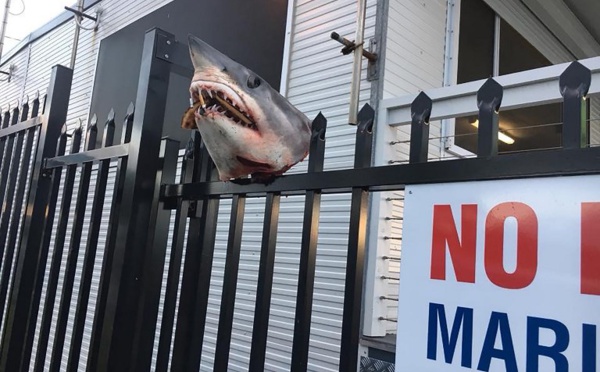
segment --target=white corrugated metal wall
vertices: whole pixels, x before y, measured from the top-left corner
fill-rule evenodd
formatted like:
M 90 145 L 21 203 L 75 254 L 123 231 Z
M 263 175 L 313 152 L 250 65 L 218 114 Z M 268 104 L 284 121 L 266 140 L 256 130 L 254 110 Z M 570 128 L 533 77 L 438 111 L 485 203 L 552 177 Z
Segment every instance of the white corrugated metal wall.
M 347 125 L 348 103 L 352 59 L 339 53 L 340 45 L 328 39 L 330 32 L 334 30 L 349 38 L 353 37 L 356 21 L 356 2 L 352 0 L 331 1 L 297 1 L 293 4 L 294 18 L 290 37 L 289 68 L 285 73 L 288 98 L 310 117 L 314 117 L 321 110 L 328 119 L 328 130 L 325 169 L 337 169 L 352 166 L 354 129 Z M 349 198 L 343 195 L 323 197 L 322 207 L 310 348 L 310 370 L 336 370 L 339 350 L 349 207 Z M 303 203 L 303 197 L 289 197 L 282 202 L 269 337 L 267 363 L 267 370 L 289 370 L 290 358 L 285 356 L 291 349 Z M 157 8 L 169 2 L 164 0 L 138 2 L 133 1 L 104 0 L 96 6 L 103 9 L 102 22 L 98 32 L 83 31 L 81 35 L 68 115 L 69 130 L 74 130 L 78 119 L 87 120 L 99 44 L 102 39 Z M 262 226 L 262 200 L 248 201 L 236 304 L 230 370 L 242 370 L 247 369 L 258 265 L 260 233 Z M 74 27 L 72 21 L 58 27 L 7 61 L 17 65 L 16 74 L 10 83 L 0 82 L 1 104 L 13 103 L 38 90 L 45 91 L 50 77 L 50 66 L 57 64 L 68 64 Z M 214 347 L 218 319 L 229 206 L 224 202 L 220 212 L 220 221 L 213 273 L 203 364 L 203 369 L 210 370 L 211 361 L 210 352 Z M 88 347 L 98 275 L 94 275 L 83 347 Z M 374 32 L 376 1 L 372 0 L 368 2 L 365 39 L 371 38 Z M 361 97 L 363 104 L 370 99 L 370 84 L 363 79 Z M 102 232 L 97 255 L 99 260 L 103 253 L 104 236 Z M 305 162 L 291 172 L 305 171 Z M 82 356 L 81 367 L 85 366 L 86 358 L 85 351 Z M 73 320 L 71 317 L 67 331 L 69 335 Z M 103 229 L 109 214 L 105 210 Z M 125 113 L 117 113 L 118 123 Z M 77 287 L 73 294 L 73 303 L 77 297 Z M 111 188 L 106 195 L 108 201 L 112 193 Z
M 101 26 L 97 32 L 81 31 L 76 66 L 74 74 L 67 121 L 70 132 L 76 127 L 80 118 L 86 124 L 93 83 L 96 60 L 101 40 L 170 1 L 164 0 L 134 1 L 104 0 L 87 12 L 93 13 L 94 9 L 101 7 L 103 11 Z M 10 82 L 0 81 L 0 105 L 5 108 L 28 96 L 33 97 L 38 90 L 44 95 L 50 79 L 51 67 L 57 64 L 68 65 L 71 51 L 74 28 L 73 22 L 67 22 L 40 38 L 5 62 L 3 66 L 15 64 L 17 68 Z M 86 351 L 88 347 L 99 277 L 100 266 L 105 242 L 109 208 L 114 182 L 114 172 L 111 173 L 107 190 L 102 227 L 99 241 L 95 274 L 93 278 L 80 363 L 80 368 L 84 369 L 87 358 Z M 73 324 L 73 314 L 70 314 L 63 358 L 65 364 L 68 351 L 70 334 Z M 81 251 L 75 283 L 79 282 L 83 255 Z M 61 274 L 55 302 L 58 306 L 62 285 L 62 274 Z M 117 128 L 126 113 L 117 113 Z M 82 234 L 82 251 L 87 237 L 87 227 Z M 72 298 L 72 305 L 77 299 L 78 287 L 75 286 Z M 93 197 L 94 177 L 92 179 L 88 201 Z M 51 336 L 56 323 L 57 311 L 54 312 Z M 34 343 L 32 361 L 37 353 L 37 339 Z M 70 227 L 67 232 L 65 246 L 69 247 Z M 108 113 L 101 113 L 100 121 L 104 122 Z M 41 320 L 42 312 L 41 307 L 38 318 L 38 327 Z M 53 251 L 53 243 L 51 243 L 49 260 Z M 90 210 L 86 214 L 86 220 L 90 219 Z M 52 335 L 48 344 L 50 350 L 52 343 Z M 42 298 L 44 298 L 46 285 L 45 281 Z M 62 261 L 65 266 L 66 254 Z M 78 190 L 76 184 L 73 190 Z M 60 199 L 57 211 L 62 201 Z M 45 273 L 48 275 L 49 266 Z
M 446 0 L 389 0 L 387 35 L 385 45 L 386 51 L 384 73 L 383 99 L 417 93 L 422 90 L 443 86 L 445 36 L 446 28 Z M 372 302 L 365 302 L 365 317 L 364 333 L 368 336 L 383 336 L 396 333 L 396 323 L 392 321 L 397 315 L 397 302 L 392 299 L 398 296 L 398 280 L 390 279 L 399 277 L 402 228 L 402 220 L 385 220 L 386 217 L 401 218 L 403 208 L 403 192 L 374 193 L 372 210 L 374 227 L 370 230 L 372 235 L 369 241 L 376 254 L 369 256 L 374 259 L 367 274 L 372 281 L 368 281 L 366 291 L 371 293 Z M 385 142 L 377 145 L 389 147 L 385 152 L 390 155 L 385 161 L 404 161 L 408 160 L 410 126 L 404 126 L 390 132 Z M 433 122 L 430 126 L 430 137 L 439 138 L 429 142 L 429 158 L 439 158 L 441 154 L 440 122 Z M 403 142 L 391 146 L 390 141 L 398 141 Z
M 421 90 L 442 86 L 444 79 L 444 49 L 446 45 L 447 3 L 455 3 L 458 7 L 461 1 L 433 0 L 390 0 L 387 34 L 384 93 L 384 98 L 414 94 Z M 384 221 L 385 217 L 400 218 L 403 214 L 403 209 L 402 192 L 396 193 L 382 193 L 380 198 L 373 199 L 379 212 L 378 229 L 373 230 L 378 236 L 371 239 L 371 243 L 377 242 L 377 267 L 371 269 L 370 276 L 374 276 L 377 282 L 377 276 L 398 277 L 400 264 L 397 260 L 381 260 L 382 256 L 399 257 L 401 249 L 400 240 L 393 240 L 402 236 L 402 220 Z M 518 0 L 483 0 L 536 47 L 554 64 L 573 60 L 573 57 L 547 28 Z M 374 336 L 382 336 L 388 333 L 396 333 L 395 323 L 377 320 L 379 316 L 395 319 L 397 312 L 396 302 L 388 300 L 377 300 L 381 295 L 389 298 L 398 297 L 398 280 L 387 280 L 384 285 L 372 284 L 374 299 L 372 305 L 365 310 L 372 315 L 366 320 L 365 333 Z M 390 140 L 403 142 L 393 146 L 393 151 L 388 152 L 390 160 L 401 162 L 408 159 L 410 127 L 407 125 L 390 132 Z M 442 147 L 440 126 L 439 121 L 430 125 L 429 158 L 451 158 L 452 154 L 446 153 Z M 600 144 L 600 97 L 591 100 L 591 144 Z M 458 32 L 458 19 L 453 29 Z M 390 146 L 387 142 L 381 146 Z M 393 239 L 384 240 L 386 236 Z M 386 200 L 392 198 L 397 200 Z
M 293 21 L 290 30 L 289 68 L 283 73 L 288 99 L 309 117 L 313 118 L 321 111 L 328 120 L 325 165 L 326 170 L 352 167 L 355 129 L 347 124 L 352 62 L 352 57 L 340 55 L 340 45 L 329 38 L 332 30 L 350 39 L 354 38 L 357 4 L 355 0 L 298 0 L 292 3 Z M 323 197 L 320 219 L 314 296 L 309 355 L 309 371 L 333 371 L 338 369 L 350 200 L 349 195 L 329 195 Z M 289 371 L 292 343 L 304 197 L 288 197 L 282 199 L 276 256 L 271 310 L 267 348 L 266 371 Z M 247 200 L 233 329 L 229 371 L 242 371 L 248 368 L 260 246 L 264 200 Z M 223 202 L 219 215 L 220 222 L 217 239 L 201 370 L 211 371 L 216 340 L 225 256 L 230 204 Z M 365 40 L 374 36 L 376 0 L 369 0 L 367 8 Z M 370 83 L 366 81 L 366 66 L 365 62 L 360 96 L 363 104 L 370 100 Z M 290 173 L 306 171 L 306 161 L 291 169 Z

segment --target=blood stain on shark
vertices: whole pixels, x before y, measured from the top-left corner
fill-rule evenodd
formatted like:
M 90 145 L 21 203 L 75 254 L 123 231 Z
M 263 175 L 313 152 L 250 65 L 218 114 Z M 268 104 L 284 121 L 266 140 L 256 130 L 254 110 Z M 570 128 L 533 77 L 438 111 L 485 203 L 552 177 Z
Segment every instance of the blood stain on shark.
M 220 180 L 224 181 L 251 176 L 258 179 L 267 179 L 284 173 L 307 156 L 311 137 L 311 121 L 284 97 L 253 71 L 234 61 L 208 44 L 190 34 L 188 40 L 191 59 L 195 70 L 190 87 L 190 93 L 192 104 L 183 117 L 181 127 L 187 129 L 197 129 L 218 171 Z

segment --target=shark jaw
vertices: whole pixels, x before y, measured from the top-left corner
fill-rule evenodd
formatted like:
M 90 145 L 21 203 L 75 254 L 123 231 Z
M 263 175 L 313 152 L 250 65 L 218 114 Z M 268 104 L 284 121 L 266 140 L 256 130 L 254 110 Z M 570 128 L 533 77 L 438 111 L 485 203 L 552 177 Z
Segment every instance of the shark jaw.
M 205 117 L 225 116 L 239 125 L 258 132 L 258 128 L 256 124 L 256 119 L 252 116 L 250 108 L 244 103 L 239 95 L 232 89 L 229 86 L 212 81 L 198 81 L 191 84 L 190 91 L 194 105 L 200 104 L 195 113 L 196 119 L 201 120 Z
M 190 52 L 195 71 L 190 87 L 191 106 L 183 117 L 182 127 L 188 129 L 197 129 L 218 171 L 220 180 L 224 181 L 251 176 L 258 179 L 267 179 L 285 172 L 308 155 L 311 133 L 310 122 L 307 117 L 294 107 L 265 81 L 249 69 L 230 59 L 199 39 L 189 36 Z

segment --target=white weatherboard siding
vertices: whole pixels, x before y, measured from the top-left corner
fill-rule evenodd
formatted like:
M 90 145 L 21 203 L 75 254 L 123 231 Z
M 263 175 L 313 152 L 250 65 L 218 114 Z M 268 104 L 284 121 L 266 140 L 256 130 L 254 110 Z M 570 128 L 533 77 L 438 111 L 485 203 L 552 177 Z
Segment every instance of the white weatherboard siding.
M 287 94 L 291 102 L 313 119 L 320 110 L 328 119 L 325 169 L 347 168 L 352 166 L 355 129 L 347 124 L 352 58 L 339 53 L 341 46 L 328 37 L 333 30 L 350 39 L 354 38 L 356 23 L 356 2 L 352 0 L 339 1 L 297 1 L 293 3 L 294 17 L 291 32 L 287 78 Z M 319 240 L 311 332 L 309 369 L 318 371 L 337 370 L 340 339 L 350 198 L 346 195 L 323 196 L 320 220 Z M 289 370 L 292 340 L 304 197 L 290 197 L 282 199 L 267 355 L 267 371 Z M 103 8 L 101 25 L 97 32 L 81 31 L 67 122 L 71 131 L 80 118 L 86 123 L 93 85 L 95 66 L 101 40 L 170 1 L 127 1 L 105 0 L 94 6 Z M 230 370 L 247 370 L 249 356 L 264 205 L 263 198 L 247 202 L 231 349 Z M 0 104 L 4 107 L 38 91 L 46 92 L 52 65 L 69 63 L 74 26 L 72 22 L 67 22 L 41 38 L 6 62 L 18 65 L 11 82 L 0 82 Z M 207 322 L 202 370 L 211 370 L 218 323 L 230 205 L 225 200 L 221 207 Z M 85 366 L 98 281 L 100 260 L 97 260 L 97 270 L 93 279 L 80 368 Z M 365 39 L 372 38 L 374 31 L 376 1 L 369 0 L 367 12 Z M 97 257 L 102 258 L 108 216 L 106 204 Z M 360 96 L 362 104 L 369 101 L 371 85 L 363 79 Z M 306 170 L 305 162 L 290 172 L 302 172 Z M 125 113 L 116 113 L 118 128 Z M 72 317 L 66 334 L 71 333 Z M 112 194 L 111 187 L 107 192 L 107 200 Z M 108 183 L 114 183 L 114 171 Z M 73 302 L 78 298 L 75 287 Z
M 357 1 L 351 0 L 333 0 L 299 1 L 293 3 L 293 22 L 291 26 L 289 57 L 289 68 L 285 73 L 288 99 L 311 119 L 321 111 L 328 120 L 326 141 L 325 166 L 327 170 L 353 167 L 355 128 L 347 125 L 352 63 L 352 57 L 340 54 L 341 45 L 329 38 L 332 31 L 353 40 L 356 26 Z M 309 354 L 309 371 L 337 371 L 340 345 L 350 199 L 348 195 L 328 195 L 322 197 Z M 282 198 L 274 273 L 273 293 L 269 324 L 265 371 L 289 371 L 291 359 L 304 201 L 302 196 Z M 260 253 L 264 203 L 263 198 L 247 200 L 234 318 L 229 371 L 245 371 L 248 367 Z M 214 262 L 201 370 L 212 371 L 221 297 L 229 216 L 231 203 L 223 200 L 219 215 L 219 225 Z M 376 1 L 368 0 L 365 40 L 374 36 Z M 364 62 L 360 96 L 363 105 L 370 99 L 370 83 L 366 81 L 366 62 Z M 306 172 L 307 160 L 292 169 L 289 173 Z
M 74 129 L 80 119 L 87 124 L 89 105 L 91 98 L 96 61 L 101 40 L 156 9 L 170 2 L 165 0 L 135 1 L 104 0 L 86 12 L 93 14 L 96 8 L 103 8 L 102 20 L 98 32 L 81 31 L 71 93 L 67 122 L 70 132 Z M 57 64 L 69 65 L 74 29 L 74 24 L 70 21 L 54 29 L 19 52 L 2 65 L 3 71 L 11 64 L 16 65 L 16 70 L 10 82 L 0 80 L 0 106 L 3 110 L 28 96 L 32 98 L 38 89 L 43 96 L 47 89 L 51 73 L 51 67 Z M 95 298 L 98 289 L 99 271 L 105 243 L 109 204 L 112 194 L 115 175 L 113 171 L 109 177 L 105 206 L 97 254 L 96 270 L 93 278 L 80 363 L 80 368 L 84 369 L 87 358 Z M 75 282 L 79 283 L 84 249 L 87 236 L 87 227 L 82 234 L 81 252 Z M 73 323 L 73 315 L 71 314 L 68 325 L 63 362 L 65 364 Z M 119 131 L 125 113 L 117 113 L 117 130 Z M 60 294 L 62 287 L 62 274 L 57 291 L 56 305 L 60 300 Z M 72 302 L 73 306 L 77 299 L 78 291 L 77 284 L 73 291 Z M 50 348 L 57 315 L 55 312 L 49 343 Z M 100 113 L 99 122 L 104 123 L 107 113 Z M 69 247 L 70 227 L 67 232 L 65 247 Z M 87 202 L 92 200 L 94 188 L 91 186 Z M 34 343 L 33 358 L 37 352 L 37 339 Z M 53 251 L 53 240 L 50 247 L 49 260 Z M 86 220 L 89 220 L 90 212 L 86 211 Z M 46 286 L 45 282 L 42 298 L 44 298 Z M 37 319 L 41 320 L 41 309 Z M 60 208 L 60 199 L 56 209 Z M 78 190 L 76 184 L 73 190 Z M 48 275 L 49 265 L 46 271 Z
M 445 36 L 446 30 L 446 0 L 390 0 L 388 12 L 383 94 L 385 98 L 417 94 L 421 90 L 443 86 Z M 398 281 L 393 279 L 382 279 L 382 277 L 398 278 L 400 265 L 398 260 L 401 250 L 402 220 L 385 220 L 386 217 L 397 218 L 402 216 L 403 200 L 387 200 L 387 198 L 403 198 L 403 192 L 388 192 L 386 193 L 374 193 L 371 209 L 372 216 L 369 243 L 372 250 L 370 255 L 366 293 L 370 293 L 370 301 L 366 300 L 363 333 L 368 336 L 383 336 L 396 333 L 396 323 L 378 318 L 396 319 L 397 302 L 391 298 L 397 298 Z M 385 128 L 381 117 L 378 121 L 378 130 L 385 131 L 385 135 L 377 136 L 383 140 L 376 145 L 384 149 L 377 165 L 387 165 L 389 161 L 408 161 L 410 130 L 410 124 L 394 129 Z M 430 126 L 430 137 L 434 138 L 429 143 L 429 158 L 439 158 L 441 153 L 440 128 L 439 122 L 432 122 Z M 391 146 L 390 141 L 403 141 Z M 395 259 L 383 259 L 384 255 Z
M 461 0 L 390 0 L 387 30 L 384 93 L 384 98 L 407 96 L 415 97 L 419 91 L 442 86 L 444 80 L 451 83 L 455 80 L 453 76 L 444 76 L 444 69 L 451 75 L 456 73 L 459 14 L 458 10 L 447 12 L 447 3 L 459 7 Z M 381 193 L 374 198 L 372 213 L 380 218 L 371 225 L 370 244 L 378 247 L 377 252 L 371 255 L 368 277 L 374 280 L 368 282 L 373 293 L 373 305 L 366 304 L 364 334 L 381 337 L 387 333 L 395 333 L 395 323 L 378 321 L 379 317 L 396 318 L 396 302 L 392 300 L 379 300 L 379 296 L 396 297 L 398 280 L 378 280 L 382 276 L 397 278 L 400 266 L 398 260 L 382 260 L 383 256 L 399 257 L 401 240 L 393 239 L 402 237 L 402 220 L 385 220 L 386 217 L 398 218 L 403 216 L 403 200 L 385 200 L 390 197 L 396 199 L 403 197 L 403 193 Z M 588 50 L 586 55 L 573 56 L 547 27 L 519 0 L 483 0 L 546 56 L 554 64 L 570 61 L 588 56 L 594 50 Z M 382 128 L 386 119 L 380 116 L 379 129 L 387 133 L 378 136 L 378 165 L 387 165 L 389 160 L 401 162 L 408 160 L 410 124 L 400 126 L 396 129 Z M 454 156 L 441 148 L 441 134 L 439 122 L 432 122 L 430 126 L 429 158 L 450 158 Z M 590 123 L 590 136 L 592 145 L 600 143 L 600 96 L 591 98 Z M 454 34 L 446 35 L 448 21 L 447 14 L 454 14 Z M 450 55 L 449 66 L 445 66 L 444 47 Z M 389 141 L 403 141 L 390 147 Z M 447 35 L 451 44 L 450 49 L 446 43 Z M 393 238 L 385 240 L 385 236 Z

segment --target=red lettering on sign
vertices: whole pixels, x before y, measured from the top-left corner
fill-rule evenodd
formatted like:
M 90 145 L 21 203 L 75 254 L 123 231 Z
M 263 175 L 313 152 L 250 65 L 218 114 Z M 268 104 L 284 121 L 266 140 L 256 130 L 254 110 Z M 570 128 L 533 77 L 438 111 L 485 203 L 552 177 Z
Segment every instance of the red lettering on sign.
M 600 295 L 600 203 L 594 202 L 592 203 L 582 203 L 581 212 L 581 294 Z
M 450 205 L 434 205 L 433 216 L 432 250 L 431 265 L 431 279 L 446 280 L 446 246 L 449 251 L 457 281 L 471 283 L 475 283 L 476 232 L 477 224 L 477 205 L 461 205 L 461 239 L 459 240 L 457 229 Z
M 519 289 L 527 287 L 535 277 L 537 269 L 538 224 L 536 215 L 532 208 L 523 203 L 515 202 L 506 202 L 498 205 L 491 210 L 486 218 L 485 233 L 485 245 L 484 264 L 487 275 L 491 282 L 501 287 L 509 289 Z M 505 220 L 509 217 L 514 217 L 517 221 L 517 259 L 516 268 L 513 273 L 508 273 L 504 268 L 503 256 L 504 250 L 504 230 Z

